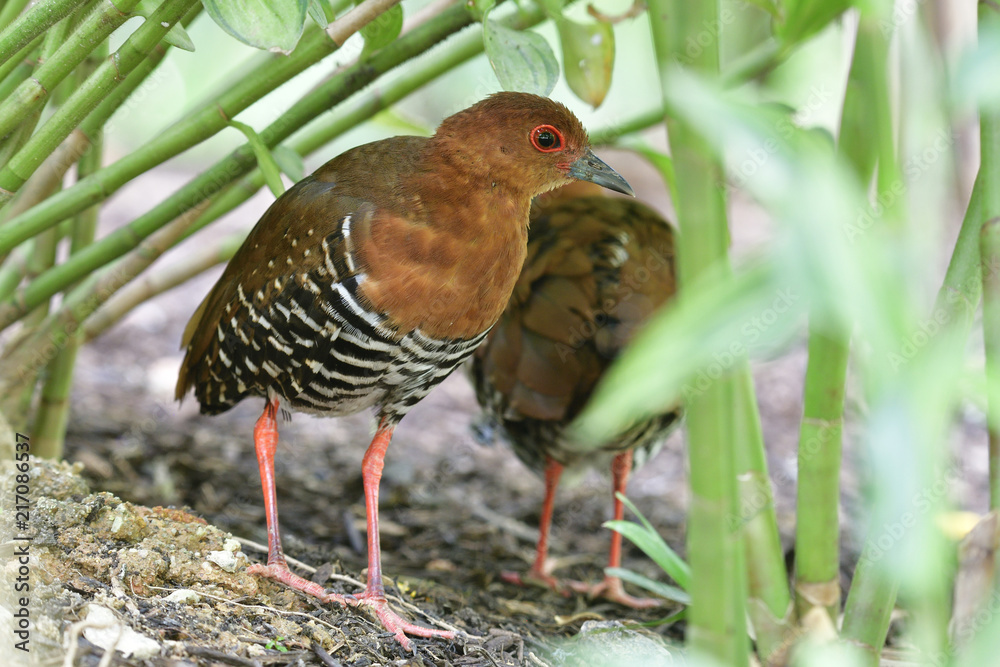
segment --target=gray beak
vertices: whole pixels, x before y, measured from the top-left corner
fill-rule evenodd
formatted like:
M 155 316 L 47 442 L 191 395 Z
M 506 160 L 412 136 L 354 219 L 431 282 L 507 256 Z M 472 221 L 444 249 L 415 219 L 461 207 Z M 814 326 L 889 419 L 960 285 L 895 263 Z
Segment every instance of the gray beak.
M 588 148 L 585 154 L 570 164 L 568 174 L 572 177 L 580 180 L 592 182 L 603 187 L 634 197 L 634 191 L 624 178 L 617 173 L 609 166 L 593 154 L 592 150 Z

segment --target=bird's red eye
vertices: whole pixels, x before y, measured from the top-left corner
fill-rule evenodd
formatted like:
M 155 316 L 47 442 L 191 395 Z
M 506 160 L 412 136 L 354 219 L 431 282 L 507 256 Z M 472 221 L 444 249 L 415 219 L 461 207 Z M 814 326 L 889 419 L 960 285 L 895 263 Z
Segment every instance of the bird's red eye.
M 541 125 L 536 127 L 531 131 L 530 136 L 531 142 L 536 149 L 542 152 L 554 152 L 563 149 L 563 138 L 561 133 L 554 127 L 550 125 Z

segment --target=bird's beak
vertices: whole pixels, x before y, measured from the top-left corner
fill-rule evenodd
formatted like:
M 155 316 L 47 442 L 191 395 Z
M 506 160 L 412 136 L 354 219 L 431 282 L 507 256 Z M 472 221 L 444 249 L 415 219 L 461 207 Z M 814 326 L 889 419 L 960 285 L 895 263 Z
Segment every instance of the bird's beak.
M 624 178 L 593 154 L 592 150 L 588 148 L 582 156 L 570 164 L 568 175 L 579 180 L 592 182 L 603 187 L 634 197 L 634 191 Z

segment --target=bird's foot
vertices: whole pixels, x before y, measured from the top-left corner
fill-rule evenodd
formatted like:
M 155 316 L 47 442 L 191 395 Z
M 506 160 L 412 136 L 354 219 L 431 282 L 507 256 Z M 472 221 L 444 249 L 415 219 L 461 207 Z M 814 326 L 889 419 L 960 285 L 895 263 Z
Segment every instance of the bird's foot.
M 357 595 L 349 595 L 329 594 L 328 599 L 345 605 L 367 608 L 374 612 L 379 621 L 385 629 L 392 633 L 405 650 L 413 651 L 413 644 L 406 635 L 410 635 L 428 638 L 455 639 L 457 634 L 452 631 L 447 631 L 428 628 L 408 622 L 391 609 L 384 595 L 367 592 Z
M 285 562 L 272 562 L 266 565 L 260 564 L 250 565 L 247 569 L 248 573 L 274 580 L 294 589 L 321 599 L 327 598 L 328 594 L 324 587 L 291 572 Z
M 501 573 L 501 578 L 506 582 L 520 586 L 533 586 L 550 589 L 566 597 L 571 594 L 571 588 L 557 578 L 546 572 L 533 568 L 522 574 L 511 571 L 505 571 Z
M 569 587 L 576 592 L 585 594 L 590 598 L 602 598 L 635 609 L 643 609 L 661 606 L 663 602 L 657 599 L 636 597 L 625 592 L 621 579 L 616 577 L 605 577 L 604 581 L 594 584 L 589 584 L 585 582 L 573 581 L 568 582 Z
M 276 562 L 267 565 L 255 564 L 248 567 L 246 572 L 277 581 L 291 588 L 316 597 L 326 603 L 334 602 L 343 606 L 364 607 L 372 610 L 382 625 L 395 636 L 404 649 L 413 652 L 413 645 L 406 634 L 429 638 L 455 639 L 456 632 L 431 629 L 408 622 L 390 608 L 384 595 L 366 592 L 358 595 L 344 595 L 327 591 L 323 586 L 291 572 L 285 563 Z

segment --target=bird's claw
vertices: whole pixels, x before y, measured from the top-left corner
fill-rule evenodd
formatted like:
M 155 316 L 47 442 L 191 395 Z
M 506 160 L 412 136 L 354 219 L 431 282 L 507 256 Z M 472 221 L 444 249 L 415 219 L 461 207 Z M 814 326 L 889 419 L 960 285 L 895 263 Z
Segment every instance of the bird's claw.
M 391 609 L 385 596 L 365 592 L 358 595 L 349 595 L 341 596 L 348 605 L 355 607 L 365 607 L 373 611 L 378 620 L 385 629 L 392 633 L 404 649 L 412 652 L 414 648 L 412 643 L 406 635 L 410 635 L 428 638 L 439 638 L 451 640 L 457 637 L 456 632 L 428 628 L 408 622 Z
M 602 598 L 633 609 L 642 609 L 658 607 L 662 605 L 662 601 L 657 599 L 636 597 L 625 592 L 621 579 L 614 577 L 606 577 L 603 581 L 593 584 L 589 584 L 585 582 L 573 581 L 567 582 L 568 586 L 576 592 L 586 594 L 589 599 Z
M 571 592 L 570 588 L 566 586 L 557 578 L 545 572 L 532 569 L 523 574 L 511 571 L 505 571 L 501 573 L 501 578 L 505 581 L 512 584 L 524 587 L 529 585 L 548 589 L 566 597 L 570 597 Z
M 507 571 L 501 573 L 501 578 L 506 582 L 521 586 L 531 585 L 549 589 L 567 597 L 573 592 L 585 594 L 590 599 L 601 598 L 635 609 L 653 608 L 661 605 L 662 601 L 656 599 L 635 597 L 625 592 L 621 579 L 613 577 L 607 577 L 601 582 L 594 584 L 572 580 L 561 580 L 543 571 L 532 569 L 523 574 Z

